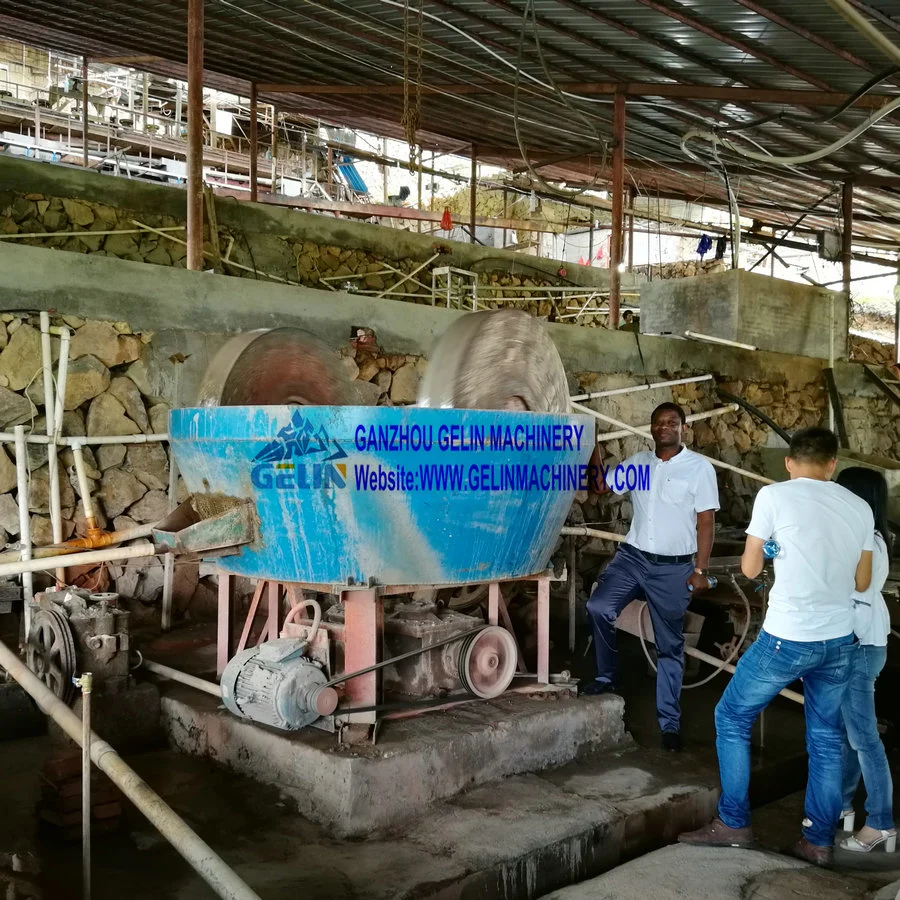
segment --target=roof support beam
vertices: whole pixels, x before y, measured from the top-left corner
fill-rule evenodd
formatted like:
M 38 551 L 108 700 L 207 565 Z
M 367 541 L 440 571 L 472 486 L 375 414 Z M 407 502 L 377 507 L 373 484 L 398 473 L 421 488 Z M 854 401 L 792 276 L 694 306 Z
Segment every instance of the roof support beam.
M 838 106 L 850 98 L 849 94 L 824 90 L 790 90 L 770 88 L 752 88 L 676 83 L 635 82 L 627 83 L 610 81 L 606 82 L 562 82 L 558 87 L 569 93 L 597 96 L 607 95 L 611 97 L 620 92 L 627 97 L 655 97 L 733 102 L 737 104 L 750 103 L 764 103 L 803 107 L 819 106 L 826 107 Z M 310 96 L 324 95 L 341 96 L 403 96 L 403 84 L 340 84 L 258 83 L 260 93 L 292 93 Z M 440 94 L 458 96 L 484 94 L 513 94 L 513 84 L 486 82 L 482 84 L 464 84 L 420 85 L 422 94 Z M 857 99 L 853 106 L 863 109 L 879 109 L 897 96 L 870 93 Z

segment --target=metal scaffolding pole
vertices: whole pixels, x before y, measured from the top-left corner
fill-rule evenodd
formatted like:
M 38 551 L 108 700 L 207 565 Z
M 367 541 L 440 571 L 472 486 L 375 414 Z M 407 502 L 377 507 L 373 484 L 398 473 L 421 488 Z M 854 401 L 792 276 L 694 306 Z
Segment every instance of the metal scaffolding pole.
M 256 83 L 252 82 L 250 86 L 250 116 L 249 131 L 250 153 L 249 171 L 250 187 L 250 200 L 256 202 L 258 198 L 258 92 Z
M 471 151 L 471 167 L 470 190 L 470 243 L 476 243 L 476 212 L 477 190 L 477 147 L 473 143 Z
M 88 112 L 88 59 L 85 55 L 82 60 L 82 132 L 83 154 L 83 167 L 88 168 L 88 129 L 89 125 Z M 35 138 L 39 138 L 39 133 Z
M 610 251 L 610 273 L 609 328 L 618 330 L 621 293 L 619 267 L 623 259 L 623 211 L 624 187 L 625 119 L 626 115 L 624 94 L 616 93 L 614 103 L 614 133 L 612 195 L 612 217 Z
M 203 263 L 203 183 L 203 62 L 204 40 L 204 0 L 188 0 L 188 143 L 187 190 L 187 269 L 200 270 Z

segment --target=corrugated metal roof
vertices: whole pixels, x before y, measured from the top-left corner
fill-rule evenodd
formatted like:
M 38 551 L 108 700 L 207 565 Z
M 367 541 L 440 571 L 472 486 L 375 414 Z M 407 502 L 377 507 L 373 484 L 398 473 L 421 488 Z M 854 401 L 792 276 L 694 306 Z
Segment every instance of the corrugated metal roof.
M 422 0 L 422 81 L 429 86 L 456 86 L 423 96 L 420 139 L 427 149 L 456 150 L 475 142 L 485 160 L 522 166 L 515 125 L 530 158 L 557 161 L 541 171 L 570 182 L 594 178 L 603 140 L 611 139 L 612 98 L 598 96 L 562 101 L 550 83 L 651 82 L 805 90 L 816 88 L 850 94 L 890 63 L 824 2 L 800 3 L 795 0 Z M 363 86 L 402 85 L 404 52 L 409 51 L 411 77 L 417 71 L 416 35 L 421 0 L 206 0 L 205 62 L 209 84 L 247 95 L 250 82 Z M 753 141 L 775 154 L 802 153 L 830 143 L 862 121 L 870 112 L 855 108 L 826 123 L 827 110 L 757 103 L 629 97 L 627 144 L 630 180 L 639 190 L 700 196 L 721 203 L 723 186 L 702 167 L 689 162 L 679 146 L 682 135 L 691 127 L 748 123 L 762 116 L 790 112 L 733 138 Z M 186 59 L 186 0 L 0 0 L 0 34 L 93 57 L 152 54 L 161 58 L 151 69 L 171 76 Z M 900 114 L 871 129 L 864 138 L 799 174 L 739 160 L 722 150 L 745 209 L 759 203 L 761 221 L 785 224 L 797 216 L 793 210 L 820 198 L 829 183 L 871 173 L 900 177 Z M 284 110 L 402 138 L 403 95 L 361 92 L 343 94 L 285 93 L 262 95 Z M 858 236 L 900 237 L 900 210 L 889 186 L 858 192 Z M 876 23 L 887 35 L 900 43 L 900 2 L 866 0 L 885 19 Z M 834 224 L 840 197 L 823 205 L 808 222 Z M 894 77 L 876 88 L 882 95 L 900 92 L 900 78 Z M 404 46 L 404 15 L 407 2 L 411 46 Z M 518 103 L 511 95 L 518 80 Z

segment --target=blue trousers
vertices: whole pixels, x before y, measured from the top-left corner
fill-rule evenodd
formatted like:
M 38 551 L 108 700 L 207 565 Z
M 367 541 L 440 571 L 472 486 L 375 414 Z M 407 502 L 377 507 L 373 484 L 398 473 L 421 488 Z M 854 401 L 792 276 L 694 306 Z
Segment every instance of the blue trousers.
M 812 824 L 802 830 L 810 844 L 832 847 L 841 810 L 841 707 L 845 697 L 858 646 L 853 635 L 825 641 L 797 642 L 776 638 L 763 630 L 739 661 L 735 672 L 715 710 L 716 740 L 722 794 L 718 806 L 719 818 L 732 829 L 750 826 L 749 784 L 750 778 L 750 739 L 752 725 L 759 714 L 780 691 L 799 678 L 803 678 L 809 771 L 804 813 Z
M 693 562 L 673 565 L 652 564 L 632 545 L 622 544 L 600 578 L 587 603 L 587 611 L 592 627 L 596 660 L 597 682 L 614 683 L 616 679 L 616 621 L 621 611 L 636 598 L 643 597 L 647 600 L 656 646 L 658 672 L 656 690 L 658 721 L 662 731 L 678 731 L 680 727 L 680 697 L 684 666 L 684 615 L 690 600 L 687 582 L 694 568 Z
M 877 728 L 874 699 L 875 681 L 885 664 L 888 649 L 883 646 L 861 645 L 854 658 L 848 690 L 841 709 L 843 724 L 843 810 L 851 810 L 861 774 L 866 790 L 867 825 L 878 830 L 889 830 L 893 828 L 892 799 L 893 791 L 891 773 L 883 744 Z

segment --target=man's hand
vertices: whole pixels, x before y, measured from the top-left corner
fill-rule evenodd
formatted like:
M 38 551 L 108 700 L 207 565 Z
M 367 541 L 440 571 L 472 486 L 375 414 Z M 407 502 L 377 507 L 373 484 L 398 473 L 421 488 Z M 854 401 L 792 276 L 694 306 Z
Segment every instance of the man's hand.
M 699 574 L 697 572 L 693 572 L 686 583 L 693 595 L 709 590 L 709 583 L 707 577 Z

